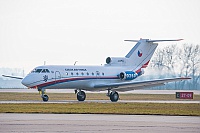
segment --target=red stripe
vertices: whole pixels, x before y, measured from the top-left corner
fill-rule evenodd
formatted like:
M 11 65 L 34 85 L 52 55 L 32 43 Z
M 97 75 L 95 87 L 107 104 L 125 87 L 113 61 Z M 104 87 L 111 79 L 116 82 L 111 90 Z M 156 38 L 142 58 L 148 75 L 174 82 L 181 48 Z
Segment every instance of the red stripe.
M 50 85 L 54 85 L 60 83 L 74 81 L 78 80 L 91 79 L 116 79 L 119 77 L 78 77 L 74 78 L 70 78 L 58 80 L 44 83 L 34 86 L 30 87 L 31 88 L 37 89 L 38 88 L 46 87 Z
M 142 68 L 146 68 L 148 65 L 150 61 L 149 61 L 143 65 Z
M 137 70 L 136 73 L 137 73 L 141 72 L 141 68 Z

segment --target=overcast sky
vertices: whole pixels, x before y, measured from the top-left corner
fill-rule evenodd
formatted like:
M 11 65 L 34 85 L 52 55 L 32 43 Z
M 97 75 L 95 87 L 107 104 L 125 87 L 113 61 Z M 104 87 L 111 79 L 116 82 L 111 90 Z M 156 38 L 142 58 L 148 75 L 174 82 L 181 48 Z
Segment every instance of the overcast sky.
M 64 65 L 73 65 L 75 61 L 78 61 L 77 65 L 97 65 L 104 64 L 107 56 L 125 56 L 134 45 L 134 43 L 126 42 L 122 41 L 125 39 L 137 39 L 141 38 L 158 39 L 174 39 L 182 38 L 185 40 L 176 44 L 180 45 L 186 43 L 200 44 L 200 0 L 54 0 L 0 0 L 0 67 L 21 68 L 25 69 L 26 73 L 35 67 L 44 64 L 45 60 L 47 64 Z M 159 47 L 162 45 L 167 45 L 167 43 L 162 43 Z

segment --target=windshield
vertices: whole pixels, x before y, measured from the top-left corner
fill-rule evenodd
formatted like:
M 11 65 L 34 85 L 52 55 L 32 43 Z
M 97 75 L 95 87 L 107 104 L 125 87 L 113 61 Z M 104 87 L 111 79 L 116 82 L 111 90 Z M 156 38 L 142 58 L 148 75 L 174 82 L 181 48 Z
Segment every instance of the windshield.
M 49 73 L 51 72 L 47 69 L 35 69 L 30 73 Z

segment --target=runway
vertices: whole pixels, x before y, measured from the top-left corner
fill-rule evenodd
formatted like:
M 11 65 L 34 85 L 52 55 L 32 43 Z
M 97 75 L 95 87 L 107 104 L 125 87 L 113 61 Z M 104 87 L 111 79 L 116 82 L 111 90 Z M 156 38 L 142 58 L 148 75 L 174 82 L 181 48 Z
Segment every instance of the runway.
M 142 133 L 157 133 L 164 132 L 168 133 L 187 132 L 199 133 L 200 129 L 200 117 L 180 116 L 166 116 L 144 115 L 111 115 L 89 114 L 0 114 L 0 132 L 8 132 L 6 133 L 13 132 L 40 132 L 47 133 L 54 132 L 68 132 L 73 133 L 78 132 L 78 133 L 82 132 L 83 133 L 97 132 L 122 133 L 120 132 L 127 133 L 133 132 Z
M 200 103 L 200 101 L 180 101 L 176 100 L 178 101 L 171 100 L 173 101 L 152 100 L 119 100 L 118 103 L 189 103 L 187 104 L 194 103 Z M 84 102 L 82 102 L 75 100 L 67 100 L 53 101 L 49 100 L 48 102 L 38 101 L 0 101 L 0 104 L 6 104 L 21 103 L 48 103 L 46 104 L 51 103 L 57 104 L 60 103 L 82 103 Z M 114 103 L 109 100 L 85 100 L 84 103 L 85 103 Z

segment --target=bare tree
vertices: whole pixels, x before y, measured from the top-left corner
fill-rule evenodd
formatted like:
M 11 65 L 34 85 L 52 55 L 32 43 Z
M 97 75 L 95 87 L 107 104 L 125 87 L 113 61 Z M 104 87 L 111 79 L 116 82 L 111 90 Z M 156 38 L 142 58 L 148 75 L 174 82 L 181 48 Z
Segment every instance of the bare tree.
M 190 86 L 189 85 L 189 89 L 197 89 L 198 82 L 197 81 L 199 80 L 200 76 L 200 46 L 198 45 L 188 44 L 184 44 L 182 49 L 182 53 L 179 57 L 182 63 L 182 67 L 180 75 L 182 76 L 191 77 L 192 77 L 192 82 Z
M 182 88 L 189 89 L 198 89 L 199 84 L 200 80 L 200 45 L 186 44 L 184 44 L 183 47 L 178 47 L 175 45 L 171 45 L 157 50 L 155 54 L 153 60 L 152 58 L 152 63 L 151 67 L 154 69 L 159 70 L 159 71 L 161 74 L 165 74 L 167 76 L 177 76 L 190 77 L 192 78 L 191 82 L 185 81 L 177 83 L 174 84 L 175 88 L 177 87 L 180 89 L 184 89 Z

